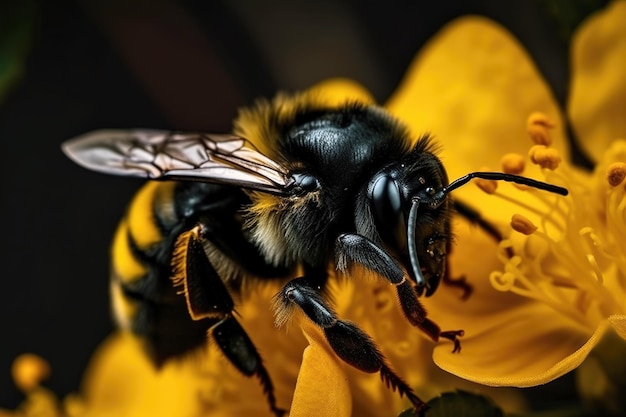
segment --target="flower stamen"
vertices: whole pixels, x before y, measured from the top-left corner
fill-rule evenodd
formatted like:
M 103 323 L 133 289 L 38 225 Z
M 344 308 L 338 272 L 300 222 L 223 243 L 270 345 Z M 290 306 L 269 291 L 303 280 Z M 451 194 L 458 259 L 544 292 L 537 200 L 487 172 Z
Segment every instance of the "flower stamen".
M 553 148 L 549 148 L 544 145 L 536 145 L 530 148 L 529 154 L 530 160 L 535 164 L 540 166 L 545 169 L 554 170 L 558 167 L 561 162 L 561 157 L 558 151 Z
M 491 180 L 487 180 L 480 178 L 476 178 L 478 179 L 474 179 L 474 183 L 484 192 L 491 195 L 495 193 L 499 184 L 495 181 Z
M 545 212 L 530 204 L 524 201 L 518 199 L 507 194 L 497 192 L 493 194 L 503 200 L 509 202 L 518 206 L 523 209 L 527 212 L 532 213 L 540 217 L 545 230 L 546 228 L 546 223 L 550 222 L 556 230 L 561 230 L 562 226 L 557 222 L 555 216 L 545 216 Z M 527 189 L 529 194 L 534 196 L 540 201 L 551 207 L 546 200 L 544 200 L 540 194 L 528 187 Z
M 548 117 L 548 116 L 540 112 L 536 112 L 531 114 L 527 120 L 527 130 L 529 135 L 535 144 L 547 146 L 551 145 L 552 141 L 549 130 L 555 127 L 555 124 Z
M 512 218 L 510 223 L 512 228 L 518 232 L 526 235 L 530 235 L 536 232 L 538 228 L 527 218 L 520 214 L 514 214 Z
M 615 162 L 610 165 L 607 170 L 607 181 L 612 187 L 616 187 L 621 184 L 626 176 L 626 163 L 622 162 Z
M 40 386 L 40 384 L 50 376 L 51 371 L 49 363 L 39 356 L 34 354 L 25 353 L 17 357 L 12 364 L 12 375 L 15 385 L 23 392 L 28 392 L 33 390 Z
M 502 241 L 500 245 L 500 258 L 504 264 L 503 271 L 494 271 L 490 277 L 491 284 L 499 291 L 508 291 L 524 297 L 542 302 L 592 332 L 597 328 L 598 323 L 613 314 L 625 314 L 626 307 L 620 297 L 626 289 L 626 261 L 623 255 L 626 251 L 626 187 L 618 187 L 626 181 L 626 163 L 621 156 L 613 156 L 613 162 L 595 171 L 594 176 L 604 176 L 604 182 L 578 175 L 564 162 L 556 149 L 549 147 L 550 141 L 548 130 L 555 125 L 543 114 L 533 114 L 528 120 L 527 130 L 535 143 L 527 153 L 531 162 L 541 167 L 546 182 L 562 185 L 570 191 L 569 197 L 556 197 L 530 189 L 526 192 L 537 198 L 535 202 L 522 201 L 504 190 L 493 193 L 500 198 L 517 205 L 523 214 L 515 214 L 510 221 L 511 229 L 520 233 Z M 504 172 L 519 174 L 523 171 L 524 161 L 520 155 L 506 154 L 500 159 Z M 615 155 L 623 155 L 626 145 L 622 145 L 621 151 Z M 512 252 L 516 253 L 514 257 L 507 256 Z
M 502 157 L 500 162 L 503 172 L 509 174 L 520 175 L 524 171 L 525 165 L 524 157 L 522 155 L 515 153 L 508 153 Z

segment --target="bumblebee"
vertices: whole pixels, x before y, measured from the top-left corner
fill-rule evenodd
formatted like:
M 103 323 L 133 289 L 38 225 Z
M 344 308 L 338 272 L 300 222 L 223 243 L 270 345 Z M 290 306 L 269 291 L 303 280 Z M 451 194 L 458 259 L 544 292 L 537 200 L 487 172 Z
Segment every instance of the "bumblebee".
M 204 345 L 208 334 L 234 367 L 247 376 L 259 379 L 273 415 L 284 415 L 275 400 L 271 379 L 255 346 L 235 317 L 234 295 L 246 290 L 244 283 L 279 279 L 284 285 L 274 298 L 276 321 L 283 324 L 298 308 L 321 329 L 333 351 L 346 363 L 364 372 L 379 372 L 385 385 L 408 398 L 418 412 L 427 406 L 393 370 L 373 340 L 356 324 L 342 319 L 334 311 L 325 290 L 332 271 L 353 280 L 361 279 L 363 268 L 396 287 L 398 304 L 407 320 L 433 340 L 448 339 L 459 352 L 462 330 L 441 330 L 420 304 L 419 296 L 432 296 L 441 281 L 452 282 L 446 269 L 451 243 L 451 215 L 456 209 L 497 235 L 489 225 L 450 197 L 450 192 L 476 178 L 511 181 L 566 196 L 567 189 L 507 173 L 474 172 L 449 183 L 444 166 L 436 155 L 436 143 L 427 135 L 415 139 L 399 121 L 377 106 L 349 102 L 330 106 L 307 94 L 261 102 L 241 112 L 232 135 L 150 130 L 99 130 L 63 143 L 63 151 L 82 167 L 105 173 L 151 179 L 138 193 L 114 236 L 111 281 L 113 308 L 118 324 L 143 338 L 148 353 L 157 365 Z

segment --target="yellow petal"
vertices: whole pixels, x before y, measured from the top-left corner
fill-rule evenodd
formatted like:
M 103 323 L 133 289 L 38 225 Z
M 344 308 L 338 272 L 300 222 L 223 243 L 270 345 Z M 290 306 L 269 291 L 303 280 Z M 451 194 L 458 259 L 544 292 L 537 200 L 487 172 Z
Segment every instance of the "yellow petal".
M 603 10 L 590 17 L 580 28 L 575 35 L 572 42 L 572 74 L 568 114 L 579 142 L 582 147 L 593 160 L 598 161 L 612 140 L 626 137 L 626 31 L 623 26 L 626 19 L 626 1 L 614 1 Z
M 616 332 L 622 339 L 626 340 L 626 315 L 611 315 L 608 320 L 613 327 L 613 328 Z
M 206 415 L 217 417 L 249 415 L 272 417 L 267 401 L 257 377 L 246 377 L 236 370 L 213 343 L 209 343 L 208 352 L 200 350 L 166 363 L 162 368 L 157 370 L 147 358 L 142 347 L 135 337 L 124 333 L 115 335 L 103 343 L 92 359 L 83 382 L 81 403 L 76 407 L 86 411 L 78 413 L 82 417 L 106 417 L 131 416 L 135 417 L 163 415 L 168 417 Z M 237 309 L 240 322 L 256 346 L 273 381 L 278 407 L 286 409 L 291 401 L 296 378 L 306 340 L 300 333 L 276 329 L 270 305 L 272 296 L 276 293 L 278 285 L 259 286 L 256 291 L 250 291 L 247 298 Z
M 527 387 L 539 385 L 549 382 L 578 367 L 601 339 L 607 328 L 607 322 L 602 323 L 591 337 L 571 322 L 567 322 L 563 317 L 546 306 L 535 302 L 529 302 L 525 305 L 510 309 L 503 309 L 500 314 L 472 318 L 482 321 L 476 333 L 470 324 L 466 326 L 470 335 L 464 339 L 463 350 L 458 354 L 453 354 L 442 346 L 436 348 L 433 357 L 436 363 L 443 369 L 465 379 L 491 386 L 504 386 Z
M 320 82 L 307 90 L 307 94 L 317 95 L 331 106 L 345 103 L 346 100 L 364 103 L 374 103 L 374 100 L 370 92 L 358 83 L 348 79 L 340 78 L 334 78 Z
M 510 152 L 526 154 L 531 142 L 527 135 L 526 120 L 531 113 L 542 112 L 557 124 L 552 132 L 553 144 L 564 156 L 568 155 L 564 138 L 562 118 L 557 105 L 549 89 L 527 54 L 513 37 L 498 24 L 480 17 L 463 17 L 451 23 L 426 45 L 411 65 L 403 81 L 385 107 L 408 124 L 414 135 L 431 132 L 443 146 L 442 159 L 452 179 L 485 166 L 498 170 L 501 156 Z M 473 187 L 465 186 L 456 194 L 463 196 Z
M 160 371 L 154 368 L 135 339 L 128 334 L 114 336 L 103 344 L 93 358 L 83 385 L 82 396 L 77 408 L 81 410 L 80 417 L 116 417 L 122 415 L 137 417 L 162 415 L 172 417 L 185 417 L 197 415 L 207 415 L 223 417 L 231 417 L 243 415 L 271 416 L 268 405 L 257 379 L 244 377 L 234 369 L 213 345 L 209 352 L 210 362 L 206 362 L 199 355 L 169 362 Z
M 532 386 L 547 382 L 576 367 L 597 342 L 597 335 L 590 342 L 588 330 L 579 326 L 544 304 L 505 292 L 496 291 L 489 282 L 489 272 L 501 267 L 495 256 L 495 241 L 464 221 L 455 221 L 456 244 L 451 255 L 451 277 L 465 276 L 475 289 L 467 301 L 461 301 L 459 290 L 444 286 L 430 299 L 424 300 L 431 318 L 439 324 L 443 330 L 463 329 L 466 335 L 461 339 L 462 347 L 461 353 L 453 353 L 450 343 L 440 343 L 435 349 L 433 357 L 439 367 L 460 377 L 471 381 L 493 386 Z
M 87 416 L 116 416 L 121 415 L 146 416 L 155 415 L 182 416 L 191 415 L 200 411 L 199 394 L 199 384 L 195 384 L 194 372 L 180 372 L 180 368 L 174 364 L 166 365 L 162 371 L 158 372 L 147 359 L 137 340 L 128 334 L 117 334 L 104 343 L 94 357 L 84 383 L 85 387 L 84 399 Z
M 352 400 L 348 380 L 343 368 L 343 364 L 333 352 L 320 331 L 306 320 L 303 320 L 302 330 L 310 344 L 304 351 L 303 360 L 296 386 L 290 413 L 290 417 L 308 417 L 312 416 L 327 417 L 350 417 L 352 409 Z

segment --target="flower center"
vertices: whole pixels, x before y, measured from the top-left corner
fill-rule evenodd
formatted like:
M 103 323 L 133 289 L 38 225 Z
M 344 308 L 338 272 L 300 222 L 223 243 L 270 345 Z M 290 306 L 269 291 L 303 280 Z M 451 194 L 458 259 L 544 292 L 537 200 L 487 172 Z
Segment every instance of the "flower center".
M 526 190 L 522 201 L 518 193 L 514 196 L 480 184 L 481 188 L 496 196 L 518 205 L 524 214 L 514 214 L 510 225 L 515 232 L 500 243 L 500 256 L 505 268 L 491 274 L 490 281 L 497 290 L 512 292 L 544 303 L 568 317 L 588 331 L 593 332 L 600 321 L 614 314 L 624 314 L 626 310 L 626 204 L 625 193 L 626 163 L 619 159 L 626 155 L 626 143 L 618 140 L 592 174 L 583 173 L 562 160 L 556 149 L 550 147 L 549 129 L 554 125 L 544 116 L 536 113 L 528 120 L 529 134 L 537 144 L 530 149 L 529 160 L 540 167 L 545 181 L 566 187 L 570 193 L 567 197 L 555 196 L 527 187 L 517 187 Z M 524 156 L 509 154 L 501 159 L 503 172 L 519 174 L 524 170 Z

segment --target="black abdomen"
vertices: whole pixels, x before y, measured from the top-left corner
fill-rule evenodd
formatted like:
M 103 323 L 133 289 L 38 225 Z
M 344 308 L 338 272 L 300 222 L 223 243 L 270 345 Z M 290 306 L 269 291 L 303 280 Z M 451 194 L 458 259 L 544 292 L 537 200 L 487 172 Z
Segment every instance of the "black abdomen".
M 208 233 L 207 240 L 211 246 L 211 252 L 207 254 L 217 272 L 228 270 L 228 276 L 221 276 L 231 290 L 237 290 L 243 276 L 251 273 L 261 277 L 282 275 L 284 271 L 268 266 L 245 236 L 240 217 L 241 207 L 249 202 L 243 191 L 234 188 L 201 183 L 149 182 L 135 196 L 118 228 L 112 247 L 111 289 L 113 313 L 119 326 L 136 334 L 145 340 L 148 352 L 158 365 L 170 357 L 182 355 L 206 342 L 206 329 L 214 319 L 191 320 L 185 299 L 172 284 L 172 255 L 177 236 L 200 223 Z M 230 264 L 225 269 L 224 263 Z

